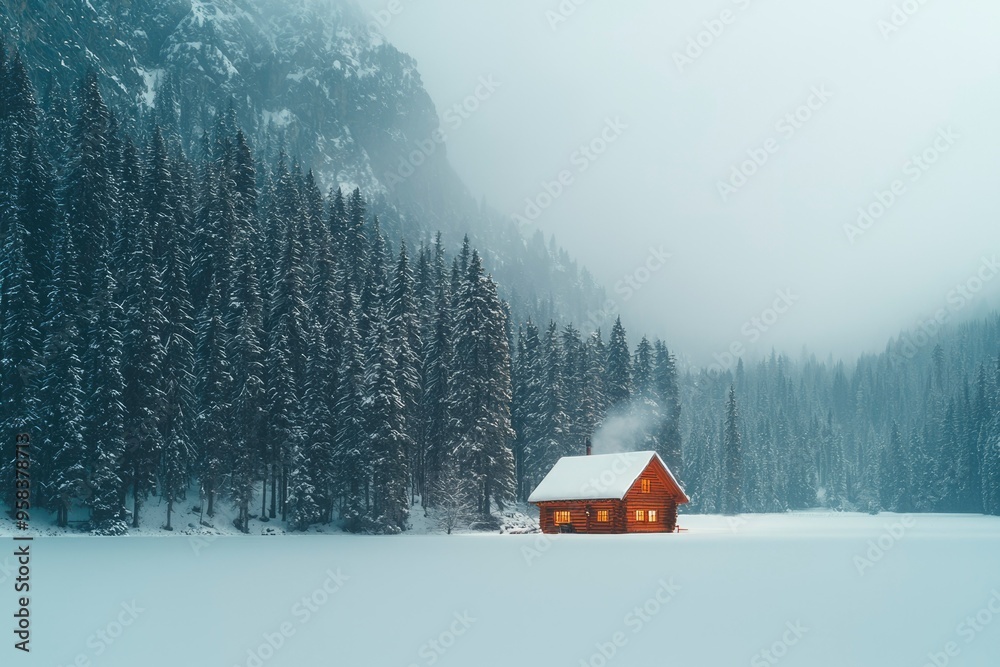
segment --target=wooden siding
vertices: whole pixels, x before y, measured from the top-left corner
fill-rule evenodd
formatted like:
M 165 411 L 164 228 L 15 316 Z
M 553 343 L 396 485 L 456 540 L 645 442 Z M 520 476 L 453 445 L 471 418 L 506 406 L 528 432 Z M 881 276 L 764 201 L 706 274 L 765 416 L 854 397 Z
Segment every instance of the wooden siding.
M 543 533 L 557 533 L 562 531 L 556 524 L 554 519 L 555 511 L 570 511 L 570 524 L 573 528 L 572 532 L 606 534 L 625 532 L 625 525 L 624 505 L 621 500 L 613 499 L 606 500 L 564 501 L 538 503 L 540 527 Z M 598 510 L 607 510 L 609 514 L 609 521 L 605 522 L 598 521 Z
M 627 521 L 626 528 L 627 532 L 672 532 L 676 524 L 676 497 L 669 480 L 659 466 L 651 462 L 627 492 L 624 500 Z M 647 517 L 649 511 L 657 511 L 656 522 L 636 520 L 636 510 L 643 510 Z M 643 481 L 649 481 L 649 491 L 644 493 L 642 489 Z

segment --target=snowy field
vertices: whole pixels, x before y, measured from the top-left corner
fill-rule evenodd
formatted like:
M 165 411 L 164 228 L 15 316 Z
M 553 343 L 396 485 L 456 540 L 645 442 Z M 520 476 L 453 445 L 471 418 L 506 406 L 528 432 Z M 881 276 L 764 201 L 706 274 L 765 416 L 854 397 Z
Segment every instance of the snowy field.
M 33 542 L 32 654 L 23 657 L 6 646 L 1 664 L 213 667 L 408 667 L 569 666 L 756 666 L 994 667 L 1000 663 L 1000 519 L 972 516 L 800 513 L 732 518 L 683 516 L 681 534 L 621 536 L 467 535 L 216 537 L 195 536 L 104 538 L 40 537 Z M 0 555 L 0 600 L 6 610 L 13 604 L 11 558 Z

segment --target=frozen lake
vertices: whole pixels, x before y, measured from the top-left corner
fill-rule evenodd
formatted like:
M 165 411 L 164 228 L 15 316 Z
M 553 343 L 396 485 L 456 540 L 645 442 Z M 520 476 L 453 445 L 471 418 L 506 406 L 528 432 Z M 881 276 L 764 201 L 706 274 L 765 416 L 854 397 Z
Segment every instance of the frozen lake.
M 2 664 L 58 665 L 236 667 L 345 665 L 354 667 L 611 665 L 784 666 L 993 667 L 1000 663 L 1000 519 L 980 516 L 802 513 L 731 518 L 682 516 L 682 534 L 619 536 L 462 535 L 221 537 L 37 538 L 32 544 L 32 653 Z M 13 608 L 11 557 L 0 557 L 4 609 Z

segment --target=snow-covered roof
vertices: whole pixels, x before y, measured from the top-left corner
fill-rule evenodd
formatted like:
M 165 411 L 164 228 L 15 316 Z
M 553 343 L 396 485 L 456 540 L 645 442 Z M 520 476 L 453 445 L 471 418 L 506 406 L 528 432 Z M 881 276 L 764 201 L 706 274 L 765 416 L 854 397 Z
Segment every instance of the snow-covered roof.
M 622 499 L 654 458 L 660 463 L 670 479 L 683 494 L 681 487 L 669 469 L 655 451 L 642 451 L 600 455 L 562 457 L 530 495 L 528 501 L 534 503 L 540 502 L 573 500 Z

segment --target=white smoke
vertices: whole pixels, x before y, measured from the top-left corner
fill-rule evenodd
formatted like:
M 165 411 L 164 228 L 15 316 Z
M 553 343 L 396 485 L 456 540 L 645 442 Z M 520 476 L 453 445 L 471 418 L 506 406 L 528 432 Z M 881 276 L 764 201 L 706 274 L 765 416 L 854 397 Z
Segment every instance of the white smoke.
M 656 404 L 649 401 L 639 399 L 618 407 L 609 412 L 604 421 L 592 436 L 593 454 L 610 454 L 647 449 L 651 447 L 649 439 L 659 417 Z

